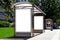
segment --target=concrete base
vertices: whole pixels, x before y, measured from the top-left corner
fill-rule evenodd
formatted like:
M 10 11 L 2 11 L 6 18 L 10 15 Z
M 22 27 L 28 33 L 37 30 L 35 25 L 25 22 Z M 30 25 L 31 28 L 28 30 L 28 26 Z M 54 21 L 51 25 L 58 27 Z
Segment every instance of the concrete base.
M 17 32 L 16 35 L 16 37 L 27 38 L 31 37 L 31 33 L 24 33 L 26 32 L 22 33 L 24 32 L 21 33 Z

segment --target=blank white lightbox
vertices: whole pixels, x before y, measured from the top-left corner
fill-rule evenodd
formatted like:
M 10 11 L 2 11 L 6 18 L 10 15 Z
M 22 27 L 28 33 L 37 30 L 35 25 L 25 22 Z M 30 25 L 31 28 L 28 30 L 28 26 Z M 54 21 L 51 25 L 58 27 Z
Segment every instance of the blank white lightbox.
M 16 32 L 31 32 L 31 9 L 17 9 L 15 10 L 16 12 Z

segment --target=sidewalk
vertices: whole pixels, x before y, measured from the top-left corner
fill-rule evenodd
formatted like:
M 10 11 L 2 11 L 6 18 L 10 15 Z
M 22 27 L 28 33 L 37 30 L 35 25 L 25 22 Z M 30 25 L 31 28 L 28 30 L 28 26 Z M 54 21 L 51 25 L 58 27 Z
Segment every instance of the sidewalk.
M 0 39 L 1 40 L 25 40 L 23 39 Z
M 60 29 L 55 30 L 57 29 L 53 30 L 54 31 L 47 30 L 46 29 L 44 33 L 39 35 L 32 38 L 26 40 L 60 40 Z

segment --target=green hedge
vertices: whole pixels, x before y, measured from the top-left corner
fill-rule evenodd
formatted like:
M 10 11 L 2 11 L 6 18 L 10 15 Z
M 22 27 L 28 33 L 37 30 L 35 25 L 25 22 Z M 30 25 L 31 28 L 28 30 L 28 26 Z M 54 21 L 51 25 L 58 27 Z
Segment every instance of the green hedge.
M 59 23 L 60 23 L 60 19 L 57 19 L 56 22 Z
M 0 27 L 9 27 L 9 22 L 5 21 L 0 21 Z

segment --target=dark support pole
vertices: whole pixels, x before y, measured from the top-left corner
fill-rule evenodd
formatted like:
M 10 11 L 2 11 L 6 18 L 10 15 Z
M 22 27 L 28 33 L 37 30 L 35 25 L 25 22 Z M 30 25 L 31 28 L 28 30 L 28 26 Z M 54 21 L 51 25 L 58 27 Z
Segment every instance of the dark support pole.
M 34 35 L 34 2 L 32 5 L 32 24 L 31 33 L 31 37 L 35 36 Z
M 43 32 L 45 32 L 44 26 L 45 28 L 45 24 L 44 15 L 43 17 Z

